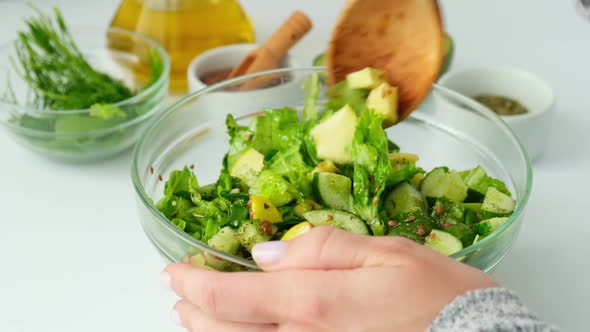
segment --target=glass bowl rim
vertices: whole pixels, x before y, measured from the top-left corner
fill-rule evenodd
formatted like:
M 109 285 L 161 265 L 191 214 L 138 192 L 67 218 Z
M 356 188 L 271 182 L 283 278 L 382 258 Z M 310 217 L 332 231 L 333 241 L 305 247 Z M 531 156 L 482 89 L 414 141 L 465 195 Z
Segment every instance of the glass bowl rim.
M 263 75 L 299 72 L 323 72 L 326 68 L 322 66 L 310 66 L 312 67 L 284 68 L 265 71 L 250 74 L 223 81 L 206 87 L 185 96 L 170 106 L 151 121 L 141 135 L 133 151 L 131 170 L 132 183 L 136 192 L 143 204 L 155 218 L 176 236 L 188 242 L 191 246 L 199 248 L 204 252 L 211 252 L 215 255 L 229 261 L 254 269 L 260 269 L 253 261 L 223 252 L 197 240 L 174 225 L 166 218 L 161 213 L 156 207 L 152 199 L 145 191 L 140 178 L 138 166 L 140 157 L 145 146 L 145 141 L 154 130 L 162 121 L 194 98 L 233 84 Z M 494 232 L 475 243 L 449 256 L 454 259 L 459 259 L 483 248 L 500 236 L 507 229 L 522 215 L 530 197 L 533 179 L 532 164 L 522 142 L 515 133 L 496 113 L 468 97 L 434 83 L 432 92 L 441 92 L 446 95 L 459 100 L 466 106 L 486 115 L 486 119 L 491 121 L 508 135 L 511 140 L 516 144 L 519 151 L 524 160 L 526 169 L 526 183 L 522 197 L 520 196 L 515 209 L 509 219 Z M 429 117 L 414 113 L 409 116 L 423 120 Z M 252 113 L 245 116 L 256 114 Z
M 94 26 L 83 26 L 70 26 L 70 30 L 82 31 L 85 30 L 101 31 L 105 33 L 113 32 L 137 39 L 148 44 L 151 48 L 151 50 L 155 50 L 162 59 L 163 68 L 161 73 L 153 84 L 130 97 L 109 105 L 120 107 L 135 103 L 161 90 L 165 87 L 170 75 L 171 65 L 169 55 L 161 45 L 151 38 L 143 34 L 120 28 L 115 27 L 111 27 L 104 29 Z M 154 108 L 138 117 L 111 127 L 96 130 L 57 134 L 53 132 L 48 132 L 14 125 L 2 120 L 2 123 L 11 129 L 21 131 L 29 135 L 43 137 L 93 135 L 98 135 L 129 126 L 139 122 L 152 115 L 158 108 Z M 24 110 L 24 114 L 29 114 L 51 116 L 69 116 L 74 115 L 87 114 L 91 112 L 92 108 L 73 110 L 52 110 L 32 108 L 30 106 L 20 105 L 0 100 L 0 107 L 16 107 L 21 110 Z M 5 51 L 14 45 L 17 39 L 13 39 L 0 47 L 0 51 Z M 105 48 L 105 46 L 99 46 Z

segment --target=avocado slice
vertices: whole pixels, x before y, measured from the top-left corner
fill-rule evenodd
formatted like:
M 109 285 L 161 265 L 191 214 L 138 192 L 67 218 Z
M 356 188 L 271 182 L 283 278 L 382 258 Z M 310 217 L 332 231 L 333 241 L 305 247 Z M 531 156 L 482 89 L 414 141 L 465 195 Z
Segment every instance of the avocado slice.
M 390 85 L 386 82 L 383 82 L 370 92 L 367 98 L 367 107 L 377 114 L 384 116 L 384 125 L 389 126 L 395 124 L 398 120 L 398 93 L 397 88 Z
M 346 76 L 348 86 L 352 89 L 371 89 L 375 88 L 384 82 L 384 71 L 377 69 L 368 67 L 361 70 L 351 73 Z
M 352 163 L 352 158 L 350 154 L 347 150 L 352 143 L 358 119 L 354 111 L 349 105 L 345 106 L 325 120 L 315 126 L 310 133 L 316 145 L 317 155 L 320 159 L 326 160 L 330 160 L 337 163 L 348 164 Z
M 264 156 L 259 152 L 253 148 L 249 148 L 241 154 L 236 161 L 230 168 L 230 175 L 240 178 L 245 183 L 249 186 L 252 186 L 256 180 L 256 178 L 263 168 L 264 164 Z

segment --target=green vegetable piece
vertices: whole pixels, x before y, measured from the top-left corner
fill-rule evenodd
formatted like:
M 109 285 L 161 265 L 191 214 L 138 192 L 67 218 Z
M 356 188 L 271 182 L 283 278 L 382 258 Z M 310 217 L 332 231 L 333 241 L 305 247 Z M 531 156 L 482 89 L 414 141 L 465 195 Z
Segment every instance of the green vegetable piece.
M 403 182 L 395 187 L 395 189 L 384 199 L 384 207 L 387 214 L 390 217 L 396 216 L 400 214 L 411 212 L 422 211 L 426 211 L 426 202 L 421 193 L 407 182 Z
M 211 247 L 226 253 L 234 255 L 238 252 L 241 246 L 238 238 L 235 231 L 230 227 L 227 226 L 220 229 L 218 233 L 213 236 L 208 242 L 208 245 Z
M 469 189 L 481 194 L 481 198 L 486 194 L 489 187 L 493 187 L 499 191 L 506 195 L 511 196 L 510 192 L 502 181 L 488 176 L 484 169 L 480 165 L 472 169 L 464 171 L 459 173 L 464 182 L 469 188 Z
M 208 241 L 208 245 L 218 250 L 231 255 L 236 255 L 240 249 L 241 245 L 235 231 L 230 227 L 223 227 Z M 234 263 L 206 251 L 203 255 L 206 265 L 219 270 L 232 270 L 236 268 Z
M 277 152 L 269 162 L 268 170 L 269 170 L 282 177 L 294 188 L 308 198 L 312 195 L 312 172 L 313 168 L 306 164 L 300 151 L 300 146 L 293 146 L 293 147 Z
M 257 151 L 264 155 L 270 153 L 273 149 L 273 133 L 272 122 L 270 118 L 264 115 L 255 117 L 250 127 L 253 131 L 252 142 L 252 147 Z
M 316 104 L 319 93 L 319 74 L 316 72 L 312 72 L 307 78 L 303 86 L 303 88 L 306 93 L 304 100 L 304 105 L 303 109 L 302 114 L 303 119 L 307 121 L 316 120 L 318 116 L 318 112 Z
M 56 120 L 55 127 L 55 132 L 64 134 L 65 133 L 80 133 L 93 131 L 110 128 L 117 123 L 112 119 L 108 120 L 86 116 L 80 115 L 72 115 L 70 116 L 66 116 L 60 117 Z
M 184 231 L 186 227 L 186 222 L 184 220 L 177 218 L 171 220 L 171 223 L 178 227 L 180 230 Z
M 452 37 L 446 33 L 445 34 L 445 38 L 444 53 L 443 64 L 440 71 L 439 76 L 439 77 L 446 73 L 448 69 L 449 69 L 453 59 L 454 51 L 454 43 Z
M 464 222 L 465 213 L 465 209 L 461 203 L 455 203 L 444 197 L 436 199 L 433 205 L 432 210 L 431 216 L 436 220 L 441 227 L 448 227 L 448 224 L 455 224 Z
M 495 187 L 490 187 L 487 192 L 481 207 L 482 210 L 494 213 L 503 214 L 508 214 L 514 210 L 516 202 L 510 197 L 497 190 Z
M 256 243 L 263 242 L 270 240 L 275 233 L 279 229 L 274 225 L 267 221 L 261 221 L 257 219 L 242 223 L 237 233 L 241 244 L 245 248 L 251 253 L 252 248 Z
M 351 211 L 351 195 L 352 183 L 351 179 L 345 176 L 333 173 L 322 172 L 318 172 L 314 174 L 313 186 L 315 195 L 320 199 L 320 202 L 330 208 L 340 210 Z
M 171 196 L 173 195 L 186 198 L 191 198 L 191 193 L 194 195 L 198 195 L 197 187 L 199 187 L 198 182 L 195 175 L 191 172 L 189 168 L 185 166 L 181 171 L 171 171 L 169 179 L 165 184 L 164 194 L 167 196 Z
M 293 186 L 282 177 L 274 172 L 268 170 L 264 170 L 260 174 L 253 186 L 250 189 L 250 194 L 264 197 L 268 199 L 277 207 L 285 205 L 296 198 L 297 190 L 293 188 Z
M 352 233 L 364 235 L 369 235 L 366 223 L 355 215 L 347 212 L 336 210 L 315 210 L 304 213 L 304 218 L 310 222 L 314 226 L 320 226 L 324 225 L 336 227 Z
M 92 118 L 93 117 L 99 118 L 104 120 L 119 119 L 123 119 L 127 118 L 127 114 L 117 106 L 105 104 L 95 104 L 91 106 L 89 114 Z
M 314 58 L 313 63 L 312 61 L 313 66 L 325 66 L 325 53 L 320 53 Z
M 422 212 L 412 212 L 398 215 L 390 220 L 388 221 L 389 229 L 388 234 L 391 236 L 401 236 L 410 239 L 419 243 L 424 243 L 425 238 L 435 226 L 435 222 L 426 214 Z
M 359 115 L 364 113 L 367 109 L 366 100 L 369 93 L 369 89 L 353 89 L 349 87 L 346 80 L 340 82 L 333 85 L 329 88 L 327 93 L 330 99 L 330 100 L 326 105 L 327 108 L 335 110 L 340 109 L 346 105 L 350 105 Z
M 464 183 L 459 174 L 453 171 L 447 171 L 443 168 L 435 168 L 434 170 L 427 174 L 422 182 L 421 189 L 423 195 L 427 197 L 446 197 L 454 202 L 463 202 L 467 196 L 468 187 Z
M 467 224 L 459 223 L 446 228 L 443 230 L 459 239 L 464 247 L 470 246 L 473 242 L 475 238 L 476 234 Z
M 474 225 L 473 224 L 473 228 L 476 233 L 482 237 L 488 236 L 502 226 L 510 218 L 504 217 L 497 217 L 485 220 L 484 220 Z
M 426 237 L 425 241 L 425 245 L 430 248 L 444 255 L 448 256 L 453 254 L 463 249 L 461 241 L 451 234 L 440 230 L 435 229 Z
M 372 112 L 363 112 L 359 118 L 351 150 L 354 163 L 353 178 L 353 206 L 354 210 L 371 228 L 374 235 L 384 235 L 386 231 L 386 226 L 380 215 L 381 199 L 381 195 L 391 180 L 393 173 L 392 165 L 389 159 L 389 142 L 381 125 L 383 117 Z
M 321 206 L 317 203 L 310 199 L 305 199 L 296 203 L 293 209 L 295 215 L 303 219 L 303 215 L 307 212 L 315 209 L 319 209 Z

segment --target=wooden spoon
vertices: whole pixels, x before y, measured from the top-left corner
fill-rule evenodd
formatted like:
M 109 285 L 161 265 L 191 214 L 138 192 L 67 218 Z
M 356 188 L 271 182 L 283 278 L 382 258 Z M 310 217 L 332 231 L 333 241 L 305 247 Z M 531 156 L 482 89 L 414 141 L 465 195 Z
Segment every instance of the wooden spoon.
M 266 42 L 250 53 L 231 71 L 227 78 L 231 78 L 260 71 L 281 68 L 280 63 L 290 48 L 300 40 L 312 27 L 312 22 L 305 14 L 299 11 L 294 11 L 289 17 L 271 36 Z M 246 90 L 259 87 L 264 85 L 264 81 L 268 81 L 274 79 L 269 75 L 245 81 L 239 89 Z
M 399 106 L 398 111 L 400 120 L 408 116 L 427 96 L 441 69 L 444 55 L 444 34 L 437 0 L 349 0 L 339 18 L 333 32 L 326 59 L 328 84 L 333 84 L 346 78 L 347 74 L 369 67 L 385 70 L 386 79 L 390 84 L 398 87 L 399 95 Z

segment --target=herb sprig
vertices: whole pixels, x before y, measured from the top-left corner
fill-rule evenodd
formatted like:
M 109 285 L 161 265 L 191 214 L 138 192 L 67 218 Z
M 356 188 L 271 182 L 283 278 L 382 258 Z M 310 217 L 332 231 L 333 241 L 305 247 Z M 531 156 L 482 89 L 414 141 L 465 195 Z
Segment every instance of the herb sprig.
M 85 58 L 77 46 L 67 27 L 60 10 L 54 7 L 54 19 L 48 15 L 36 9 L 38 16 L 24 20 L 29 31 L 20 31 L 15 45 L 17 58 L 21 68 L 17 72 L 28 84 L 34 95 L 32 102 L 35 106 L 47 109 L 59 110 L 86 109 L 97 103 L 105 104 L 114 103 L 131 97 L 133 93 L 124 83 L 94 69 Z

